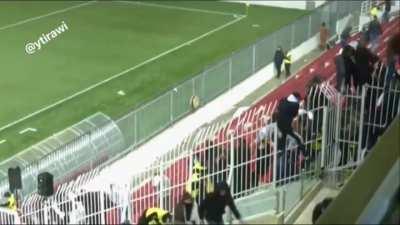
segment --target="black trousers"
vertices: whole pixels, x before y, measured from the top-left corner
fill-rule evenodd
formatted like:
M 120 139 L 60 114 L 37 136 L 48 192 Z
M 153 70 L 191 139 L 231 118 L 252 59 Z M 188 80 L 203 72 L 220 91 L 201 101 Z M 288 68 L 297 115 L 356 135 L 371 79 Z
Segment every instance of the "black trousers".
M 277 78 L 279 78 L 281 74 L 281 67 L 282 63 L 279 63 L 275 62 L 274 64 L 277 71 Z
M 284 156 L 283 158 L 286 158 L 286 139 L 288 135 L 292 137 L 296 142 L 298 146 L 299 149 L 304 156 L 306 156 L 305 147 L 304 143 L 302 141 L 300 136 L 293 131 L 293 129 L 280 129 L 282 136 L 278 142 L 278 149 L 282 151 Z
M 291 64 L 289 63 L 285 63 L 284 65 L 285 67 L 286 77 L 289 77 L 291 74 L 290 67 L 291 69 Z

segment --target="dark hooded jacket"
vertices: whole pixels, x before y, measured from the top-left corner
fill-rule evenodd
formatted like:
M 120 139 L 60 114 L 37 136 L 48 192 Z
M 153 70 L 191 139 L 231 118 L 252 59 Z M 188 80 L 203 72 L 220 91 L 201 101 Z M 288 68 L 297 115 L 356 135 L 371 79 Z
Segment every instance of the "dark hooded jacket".
M 207 221 L 222 222 L 222 218 L 225 211 L 225 206 L 229 206 L 236 218 L 239 219 L 242 217 L 237 209 L 232 196 L 230 192 L 229 186 L 224 182 L 219 182 L 215 187 L 214 192 L 207 195 L 205 199 L 201 203 L 199 209 L 199 213 L 200 219 L 206 219 Z M 220 190 L 225 190 L 225 195 L 223 196 L 219 195 Z

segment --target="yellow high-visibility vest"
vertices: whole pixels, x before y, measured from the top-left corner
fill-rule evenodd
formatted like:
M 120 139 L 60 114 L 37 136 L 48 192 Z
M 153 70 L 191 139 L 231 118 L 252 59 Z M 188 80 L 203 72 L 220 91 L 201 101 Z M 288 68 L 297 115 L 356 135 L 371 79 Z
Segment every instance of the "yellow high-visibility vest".
M 193 173 L 192 175 L 187 182 L 186 185 L 185 191 L 190 194 L 193 199 L 197 198 L 199 196 L 200 192 L 200 174 L 198 173 Z M 212 182 L 211 182 L 206 178 L 205 177 L 206 187 L 206 192 L 209 193 L 213 192 L 213 187 Z M 198 185 L 192 185 L 196 183 L 198 183 Z
M 284 63 L 287 64 L 291 64 L 292 63 L 291 59 L 291 55 L 287 55 L 284 59 Z
M 169 211 L 164 210 L 160 208 L 148 208 L 146 212 L 146 218 L 155 213 L 156 213 L 158 221 L 159 222 L 157 223 L 157 221 L 155 220 L 153 220 L 149 221 L 149 224 L 158 224 L 160 223 L 163 224 L 162 217 L 169 213 L 167 212 Z
M 9 198 L 8 196 L 7 202 L 8 200 L 8 205 L 7 207 L 11 210 L 16 211 L 17 209 L 16 200 L 13 194 L 11 194 Z
M 371 8 L 370 13 L 371 17 L 378 16 L 378 12 L 379 12 L 378 8 L 375 6 Z

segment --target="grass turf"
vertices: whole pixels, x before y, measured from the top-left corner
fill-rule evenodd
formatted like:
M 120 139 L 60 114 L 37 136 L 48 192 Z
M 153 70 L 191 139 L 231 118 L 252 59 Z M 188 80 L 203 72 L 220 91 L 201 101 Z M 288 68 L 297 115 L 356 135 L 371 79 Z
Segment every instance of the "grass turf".
M 136 5 L 131 3 L 115 2 L 97 2 L 85 6 L 1 30 L 0 35 L 1 50 L 0 59 L 2 63 L 0 89 L 0 127 L 38 110 L 87 87 L 201 35 L 234 19 L 232 15 L 223 15 Z M 115 119 L 166 91 L 175 85 L 199 72 L 206 66 L 216 62 L 245 46 L 291 22 L 306 13 L 306 11 L 257 6 L 252 6 L 248 17 L 217 32 L 134 70 L 124 75 L 0 132 L 0 138 L 8 141 L 0 145 L 0 160 L 4 160 L 31 145 L 99 111 L 106 113 Z M 82 2 L 0 2 L 0 27 L 57 10 L 80 4 Z M 245 5 L 219 2 L 192 2 L 180 1 L 160 3 L 167 5 L 244 14 Z M 41 50 L 32 55 L 26 54 L 24 48 L 26 43 L 36 41 L 42 33 L 47 33 L 60 25 L 62 20 L 67 23 L 69 30 L 43 46 Z M 38 131 L 21 135 L 17 133 L 28 127 L 35 127 Z M 117 95 L 118 90 L 125 90 L 126 96 Z M 259 27 L 251 27 L 258 23 Z

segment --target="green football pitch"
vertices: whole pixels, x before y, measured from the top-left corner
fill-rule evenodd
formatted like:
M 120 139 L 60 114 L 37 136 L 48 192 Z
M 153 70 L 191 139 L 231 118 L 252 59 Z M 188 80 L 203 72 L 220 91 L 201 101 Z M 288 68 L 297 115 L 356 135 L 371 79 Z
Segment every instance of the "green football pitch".
M 250 6 L 248 16 L 243 16 L 246 12 L 246 7 L 242 4 L 222 2 L 199 1 L 157 2 L 139 2 L 109 1 L 103 2 L 51 1 L 35 2 L 25 1 L 19 2 L 0 2 L 0 109 L 0 160 L 4 160 L 31 145 L 97 112 L 101 111 L 115 119 L 158 96 L 164 92 L 210 65 L 228 56 L 233 52 L 276 30 L 308 12 L 304 11 L 260 6 Z M 38 42 L 39 38 L 60 26 L 63 22 L 69 28 L 44 44 L 34 54 L 27 54 L 25 47 L 27 43 Z M 19 133 L 28 128 L 35 128 L 36 132 Z M 125 96 L 118 95 L 118 90 L 124 90 Z

